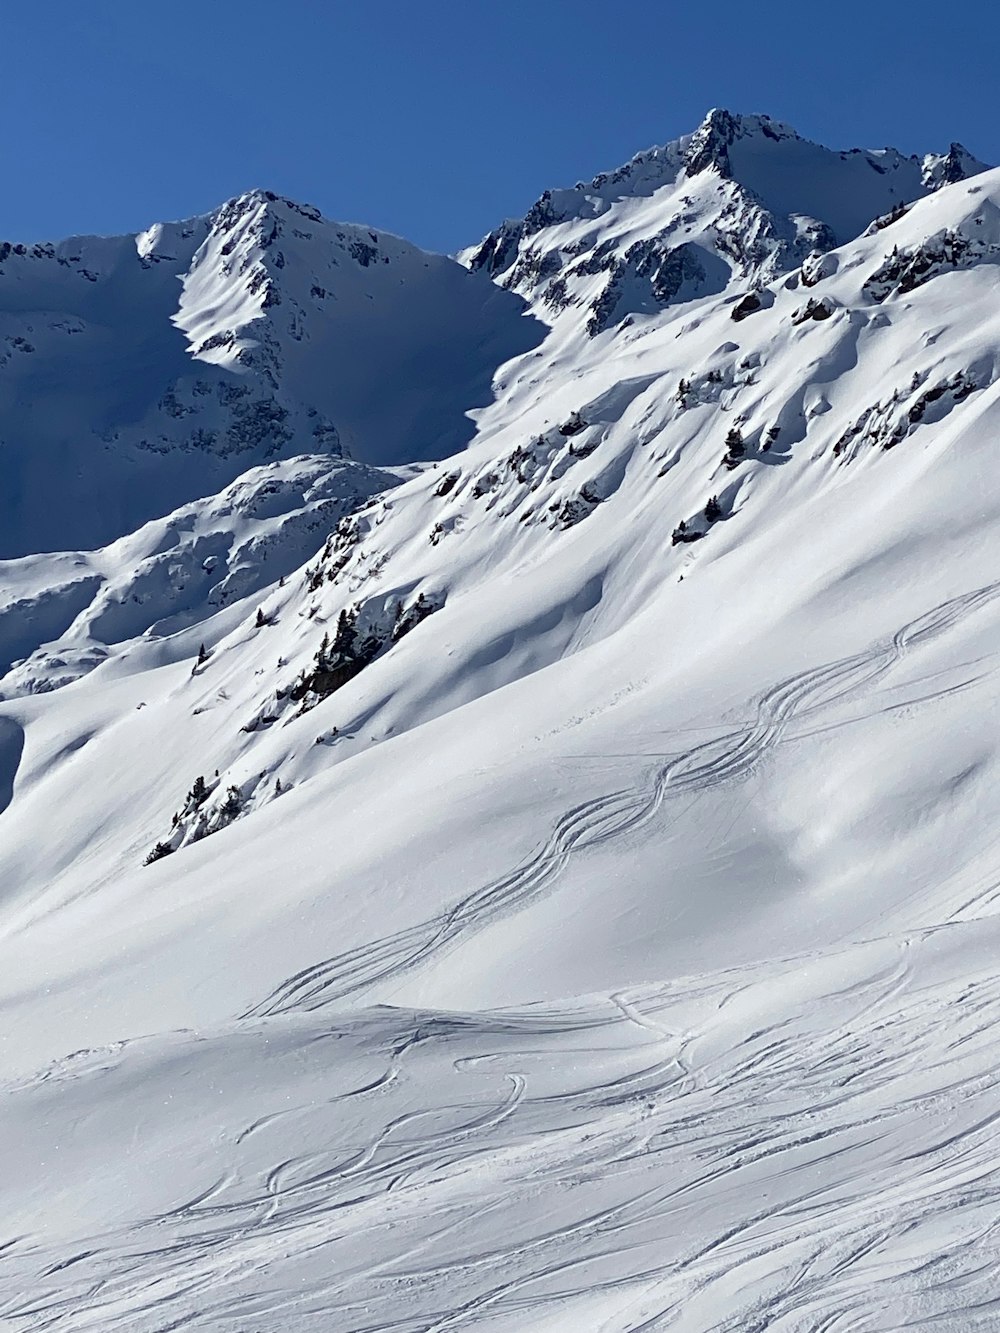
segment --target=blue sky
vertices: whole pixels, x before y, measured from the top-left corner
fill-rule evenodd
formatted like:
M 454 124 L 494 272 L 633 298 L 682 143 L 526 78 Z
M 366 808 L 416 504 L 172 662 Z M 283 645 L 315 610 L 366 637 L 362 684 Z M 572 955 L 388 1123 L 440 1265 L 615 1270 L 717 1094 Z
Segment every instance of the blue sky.
M 845 0 L 821 7 L 776 0 L 679 4 L 666 0 L 350 0 L 175 0 L 163 5 L 135 5 L 123 0 L 39 0 L 3 10 L 0 92 L 0 238 L 25 241 L 81 232 L 115 232 L 200 212 L 247 188 L 262 186 L 317 205 L 330 217 L 367 222 L 441 251 L 472 242 L 505 216 L 521 214 L 546 186 L 569 185 L 694 128 L 711 105 L 769 113 L 833 147 L 896 145 L 906 152 L 939 150 L 956 138 L 985 160 L 1000 161 L 1000 132 L 992 101 L 1000 17 L 978 5 L 973 26 L 919 0 Z

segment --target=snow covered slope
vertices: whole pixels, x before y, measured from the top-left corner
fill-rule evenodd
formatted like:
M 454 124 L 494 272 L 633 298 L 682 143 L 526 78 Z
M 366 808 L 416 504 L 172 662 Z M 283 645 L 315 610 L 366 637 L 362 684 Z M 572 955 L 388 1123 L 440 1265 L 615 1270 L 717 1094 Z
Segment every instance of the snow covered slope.
M 255 468 L 231 487 L 96 551 L 11 560 L 2 577 L 30 612 L 0 620 L 30 633 L 0 687 L 0 1079 L 6 1232 L 0 1234 L 0 1314 L 15 1331 L 521 1331 L 990 1329 L 996 1323 L 998 1093 L 991 1034 L 999 1017 L 996 792 L 1000 770 L 1000 501 L 995 483 L 1000 365 L 1000 170 L 976 173 L 962 151 L 921 164 L 886 154 L 826 154 L 768 121 L 712 115 L 695 137 L 634 162 L 628 190 L 594 185 L 529 234 L 512 227 L 509 263 L 465 257 L 519 292 L 550 332 L 499 367 L 468 450 L 420 467 L 352 470 L 315 454 Z M 688 225 L 703 278 L 673 259 L 683 280 L 661 301 L 636 245 Z M 56 615 L 45 590 L 80 586 Z
M 61 687 L 106 659 L 112 647 L 144 635 L 162 639 L 191 624 L 205 624 L 214 614 L 296 571 L 334 525 L 377 493 L 396 485 L 413 469 L 378 469 L 327 455 L 306 455 L 250 469 L 215 497 L 191 503 L 100 550 L 62 553 L 0 562 L 0 678 L 7 693 L 32 693 Z

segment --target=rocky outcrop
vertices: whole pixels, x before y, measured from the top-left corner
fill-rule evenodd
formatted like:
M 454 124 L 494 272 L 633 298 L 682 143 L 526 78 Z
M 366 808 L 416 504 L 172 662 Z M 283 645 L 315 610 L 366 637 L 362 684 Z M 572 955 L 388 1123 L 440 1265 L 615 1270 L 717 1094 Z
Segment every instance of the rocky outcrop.
M 901 250 L 896 247 L 864 284 L 864 292 L 877 302 L 883 302 L 891 295 L 911 292 L 941 273 L 1000 256 L 998 247 L 952 229 L 945 229 L 919 247 Z

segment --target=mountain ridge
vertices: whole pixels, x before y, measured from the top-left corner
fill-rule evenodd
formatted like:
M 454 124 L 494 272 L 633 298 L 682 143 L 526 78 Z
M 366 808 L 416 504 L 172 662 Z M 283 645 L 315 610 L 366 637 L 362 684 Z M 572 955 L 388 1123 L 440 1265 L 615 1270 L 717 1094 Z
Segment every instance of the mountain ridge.
M 543 301 L 552 309 L 566 299 L 563 273 L 581 269 L 580 261 L 568 263 L 581 251 L 625 249 L 623 235 L 633 239 L 635 262 L 624 265 L 620 277 L 627 282 L 641 266 L 663 271 L 664 260 L 695 274 L 703 265 L 697 255 L 682 248 L 693 218 L 708 236 L 708 252 L 738 266 L 742 276 L 752 282 L 765 281 L 814 252 L 828 250 L 858 235 L 877 218 L 941 186 L 987 169 L 958 144 L 952 144 L 947 154 L 904 157 L 894 149 L 834 151 L 809 142 L 788 126 L 764 116 L 741 116 L 715 108 L 694 133 L 636 155 L 626 165 L 568 189 L 544 192 L 522 220 L 507 221 L 459 257 L 473 269 L 484 269 L 504 285 L 531 297 L 544 279 Z M 661 207 L 640 209 L 636 201 L 659 196 Z M 598 223 L 593 240 L 587 235 L 587 220 Z M 666 286 L 679 291 L 681 284 L 671 276 Z M 735 166 L 729 150 L 740 150 Z

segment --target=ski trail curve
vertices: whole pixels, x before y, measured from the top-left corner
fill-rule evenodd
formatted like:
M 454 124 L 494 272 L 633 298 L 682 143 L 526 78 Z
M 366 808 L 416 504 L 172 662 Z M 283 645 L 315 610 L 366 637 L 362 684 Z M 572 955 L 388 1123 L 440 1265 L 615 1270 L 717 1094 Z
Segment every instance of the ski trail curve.
M 933 640 L 1000 595 L 1000 580 L 942 602 L 860 652 L 792 675 L 776 683 L 755 700 L 753 722 L 678 754 L 653 767 L 636 786 L 597 796 L 570 809 L 558 820 L 544 843 L 519 867 L 473 890 L 445 911 L 405 929 L 323 960 L 289 977 L 241 1016 L 246 1019 L 309 1011 L 335 1003 L 405 973 L 469 933 L 525 906 L 553 884 L 576 852 L 606 844 L 651 822 L 666 800 L 698 794 L 748 775 L 781 740 L 793 719 L 811 716 L 874 684 L 896 666 L 912 648 Z

